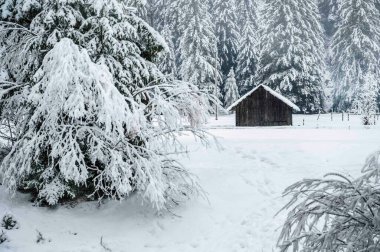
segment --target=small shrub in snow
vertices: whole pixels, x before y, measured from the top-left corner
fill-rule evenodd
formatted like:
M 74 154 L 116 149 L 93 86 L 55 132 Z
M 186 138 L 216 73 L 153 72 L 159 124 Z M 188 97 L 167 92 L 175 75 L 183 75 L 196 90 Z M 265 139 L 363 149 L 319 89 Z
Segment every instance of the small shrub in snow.
M 46 239 L 43 235 L 39 230 L 36 230 L 37 234 L 36 243 L 41 244 L 45 243 L 46 241 L 51 242 L 51 239 Z
M 8 238 L 5 232 L 2 230 L 0 234 L 0 244 L 4 243 L 4 242 L 8 241 Z
M 285 191 L 285 195 L 292 196 L 291 201 L 286 205 L 284 209 L 290 209 L 288 216 L 281 233 L 278 244 L 282 251 L 310 251 L 314 252 L 341 251 L 353 252 L 356 251 L 364 251 L 369 252 L 380 251 L 380 180 L 379 152 L 369 158 L 363 171 L 363 175 L 357 179 L 352 180 L 345 176 L 338 174 L 329 174 L 323 179 L 309 179 L 298 182 L 291 186 Z
M 9 214 L 5 214 L 7 215 L 4 215 L 2 219 L 1 226 L 7 230 L 11 230 L 16 228 L 17 230 L 18 226 L 18 222 L 13 218 L 15 217 Z

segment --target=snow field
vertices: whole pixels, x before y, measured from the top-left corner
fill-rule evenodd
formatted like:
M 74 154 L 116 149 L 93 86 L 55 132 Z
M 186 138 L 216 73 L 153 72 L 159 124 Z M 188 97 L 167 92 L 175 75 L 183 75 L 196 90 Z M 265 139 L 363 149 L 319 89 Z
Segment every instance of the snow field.
M 276 240 L 286 213 L 276 214 L 287 201 L 281 197 L 282 191 L 292 183 L 304 178 L 320 177 L 329 172 L 339 172 L 357 175 L 369 154 L 379 149 L 380 130 L 378 126 L 366 127 L 360 126 L 360 118 L 352 115 L 350 121 L 342 122 L 341 115 L 334 115 L 332 123 L 329 115 L 324 115 L 317 121 L 317 116 L 295 115 L 293 127 L 255 128 L 234 128 L 234 116 L 221 116 L 217 122 L 211 119 L 209 124 L 210 132 L 216 136 L 222 149 L 202 147 L 189 136 L 184 136 L 180 139 L 189 146 L 190 155 L 181 159 L 182 163 L 198 176 L 201 184 L 207 193 L 207 200 L 200 197 L 172 211 L 179 217 L 168 214 L 160 216 L 142 206 L 140 200 L 134 197 L 122 202 L 108 202 L 98 208 L 96 203 L 82 203 L 73 208 L 68 206 L 55 209 L 37 208 L 26 201 L 27 196 L 18 194 L 12 202 L 2 187 L 0 191 L 0 217 L 6 212 L 11 212 L 20 223 L 20 229 L 7 231 L 10 242 L 0 245 L 0 251 L 32 252 L 49 251 L 69 252 L 74 251 L 88 252 L 107 251 L 100 244 L 101 236 L 105 247 L 113 251 L 128 252 L 143 251 L 188 252 L 192 251 L 217 252 L 248 251 L 259 252 L 276 251 Z M 44 243 L 36 244 L 37 230 L 47 239 Z

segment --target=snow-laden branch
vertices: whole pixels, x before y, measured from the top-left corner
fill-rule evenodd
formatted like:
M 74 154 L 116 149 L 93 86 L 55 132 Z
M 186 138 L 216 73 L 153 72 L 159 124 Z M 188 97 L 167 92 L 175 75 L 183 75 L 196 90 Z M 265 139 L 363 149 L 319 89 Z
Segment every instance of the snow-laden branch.
M 6 81 L 1 81 L 0 79 L 0 99 L 6 95 L 10 92 L 11 92 L 15 90 L 20 89 L 30 84 L 26 83 L 17 83 Z
M 38 36 L 37 34 L 33 32 L 29 29 L 19 24 L 11 22 L 4 21 L 0 21 L 0 32 L 5 31 L 21 31 L 27 33 L 29 33 L 34 36 Z

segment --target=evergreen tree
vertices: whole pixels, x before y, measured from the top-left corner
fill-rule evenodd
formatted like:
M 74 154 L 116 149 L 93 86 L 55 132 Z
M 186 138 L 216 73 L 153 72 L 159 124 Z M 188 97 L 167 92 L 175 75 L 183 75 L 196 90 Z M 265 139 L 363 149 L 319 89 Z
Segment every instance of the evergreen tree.
M 126 3 L 128 6 L 136 8 L 136 14 L 143 19 L 148 22 L 149 18 L 149 5 L 150 1 L 144 0 L 126 0 Z
M 215 77 L 220 80 L 219 65 L 217 57 L 217 39 L 215 35 L 215 27 L 212 22 L 210 13 L 208 11 L 208 7 L 207 2 L 200 0 L 177 0 L 179 9 L 178 29 L 181 31 L 182 35 L 179 39 L 179 46 L 178 50 L 180 61 L 179 73 L 182 79 L 189 82 L 197 84 L 200 89 L 210 91 L 214 90 Z
M 371 125 L 375 122 L 370 118 L 376 114 L 378 105 L 377 106 L 378 90 L 378 81 L 372 74 L 367 74 L 364 78 L 362 86 L 358 93 L 353 102 L 353 107 L 354 111 L 362 116 L 362 123 L 365 125 Z
M 188 171 L 179 165 L 170 153 L 179 147 L 177 136 L 180 131 L 187 129 L 182 122 L 190 122 L 192 132 L 197 132 L 196 127 L 207 118 L 208 99 L 194 85 L 165 78 L 154 63 L 166 45 L 156 31 L 148 25 L 123 1 L 115 0 L 37 1 L 32 4 L 28 1 L 0 0 L 0 15 L 4 19 L 0 24 L 0 42 L 4 49 L 0 58 L 0 63 L 5 69 L 9 78 L 1 82 L 0 123 L 12 113 L 10 125 L 13 133 L 10 137 L 12 147 L 0 166 L 0 174 L 5 185 L 12 189 L 31 190 L 37 197 L 39 201 L 54 204 L 68 198 L 77 198 L 84 195 L 96 198 L 106 196 L 119 199 L 136 192 L 158 209 L 177 204 L 185 197 L 189 197 L 198 189 Z
M 302 111 L 315 112 L 322 108 L 323 99 L 324 95 L 322 86 L 325 72 L 324 63 L 323 33 L 319 23 L 319 18 L 318 9 L 313 0 L 298 1 L 294 0 L 267 0 L 263 12 L 263 20 L 266 20 L 266 24 L 262 31 L 260 45 L 261 52 L 260 61 L 260 68 L 258 72 L 258 82 L 269 86 L 287 96 L 300 107 Z
M 364 83 L 364 77 L 368 74 L 373 74 L 378 80 L 380 76 L 379 70 L 380 36 L 380 13 L 376 8 L 374 0 L 350 0 L 348 1 L 340 1 L 338 10 L 337 11 L 340 21 L 332 42 L 332 59 L 333 67 L 332 78 L 335 84 L 334 97 L 334 106 L 336 110 L 348 110 L 352 109 L 352 102 L 356 100 L 356 96 L 363 87 Z
M 258 12 L 258 5 L 257 3 L 262 1 L 252 0 L 236 0 L 236 10 L 237 14 L 238 26 L 242 31 L 242 28 L 247 21 L 248 20 L 250 20 L 254 25 L 255 31 L 258 27 L 258 19 L 259 21 Z
M 259 57 L 257 48 L 257 44 L 256 35 L 253 29 L 254 25 L 248 20 L 244 25 L 238 51 L 239 51 L 237 59 L 237 75 L 239 91 L 240 94 L 244 94 L 250 91 L 255 85 L 255 76 L 258 64 L 258 59 Z
M 214 18 L 216 26 L 215 29 L 216 34 L 218 43 L 218 53 L 221 64 L 221 71 L 223 76 L 227 76 L 231 68 L 236 68 L 236 60 L 238 48 L 239 38 L 239 29 L 237 25 L 236 7 L 235 0 L 217 0 L 213 2 Z
M 175 77 L 177 77 L 178 76 L 176 60 L 175 47 L 173 34 L 169 25 L 167 25 L 162 28 L 161 34 L 167 43 L 168 44 L 167 51 L 163 51 L 159 56 L 157 60 L 157 63 L 159 68 L 162 72 L 166 74 L 170 74 Z
M 136 166 L 128 161 L 134 159 L 138 162 L 147 162 L 145 158 L 137 159 L 134 157 L 143 157 L 143 153 L 137 149 L 131 149 L 127 140 L 130 135 L 136 134 L 144 120 L 138 113 L 132 111 L 124 97 L 118 91 L 113 84 L 112 76 L 106 67 L 93 63 L 85 50 L 80 50 L 71 40 L 64 38 L 54 46 L 45 57 L 40 68 L 34 76 L 35 82 L 25 99 L 31 111 L 18 127 L 24 131 L 13 147 L 11 151 L 3 161 L 1 168 L 5 177 L 11 180 L 6 183 L 10 188 L 15 189 L 19 186 L 38 189 L 38 198 L 46 202 L 50 205 L 55 205 L 64 197 L 77 197 L 83 193 L 108 195 L 114 197 L 121 197 L 128 194 L 136 186 L 129 182 L 135 178 L 131 171 L 147 175 L 152 174 L 154 167 L 145 167 L 141 170 Z M 81 187 L 89 182 L 87 190 L 80 192 Z M 72 186 L 67 181 L 73 182 Z
M 231 69 L 229 73 L 225 82 L 224 89 L 225 96 L 224 98 L 224 102 L 225 108 L 228 108 L 229 107 L 236 101 L 240 98 L 239 94 L 235 77 L 235 74 L 233 69 Z
M 178 64 L 177 53 L 176 53 L 178 45 L 176 42 L 179 35 L 177 27 L 178 15 L 177 11 L 177 6 L 178 2 L 166 0 L 150 0 L 150 15 L 152 16 L 151 21 L 151 25 L 159 31 L 161 35 L 165 40 L 168 46 L 168 51 L 161 53 L 159 58 L 157 60 L 158 65 L 161 71 L 167 74 L 171 74 L 178 77 Z
M 176 33 L 176 28 L 177 30 L 176 24 L 178 23 L 178 19 L 180 14 L 179 9 L 179 4 L 181 4 L 177 1 L 167 0 L 150 0 L 151 2 L 149 6 L 150 6 L 154 22 L 153 21 L 151 25 L 157 29 L 157 30 L 162 31 L 165 26 L 170 27 L 172 34 Z
M 255 85 L 255 77 L 258 65 L 259 54 L 258 51 L 258 43 L 257 39 L 258 35 L 258 18 L 256 13 L 257 9 L 257 5 L 251 0 L 238 0 L 238 4 L 239 16 L 241 21 L 239 22 L 242 26 L 240 34 L 241 34 L 239 42 L 237 61 L 237 66 L 236 70 L 239 92 L 240 94 L 244 94 L 252 89 Z

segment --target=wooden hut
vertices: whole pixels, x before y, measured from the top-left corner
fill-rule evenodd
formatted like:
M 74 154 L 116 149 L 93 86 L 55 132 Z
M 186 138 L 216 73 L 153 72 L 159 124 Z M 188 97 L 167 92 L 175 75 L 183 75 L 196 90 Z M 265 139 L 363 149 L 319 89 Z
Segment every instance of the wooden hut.
M 237 101 L 228 108 L 229 111 L 236 111 L 236 126 L 244 127 L 251 126 L 283 126 L 292 125 L 292 120 L 293 110 L 300 111 L 299 107 L 289 100 L 266 85 L 259 85 Z

